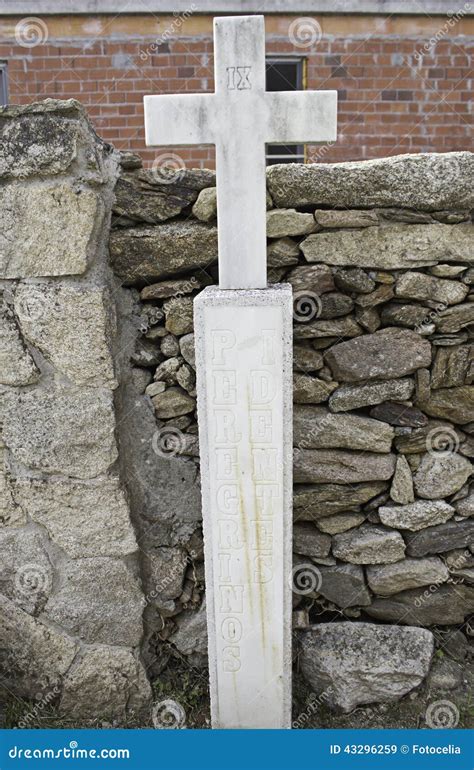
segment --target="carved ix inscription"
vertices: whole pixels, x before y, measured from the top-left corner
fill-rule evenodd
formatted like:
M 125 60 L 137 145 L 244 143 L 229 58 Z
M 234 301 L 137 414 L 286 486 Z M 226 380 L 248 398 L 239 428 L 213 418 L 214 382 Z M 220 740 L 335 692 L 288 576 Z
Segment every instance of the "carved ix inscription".
M 227 90 L 251 90 L 252 86 L 250 80 L 250 76 L 252 68 L 251 66 L 236 66 L 234 67 L 226 67 L 227 77 Z

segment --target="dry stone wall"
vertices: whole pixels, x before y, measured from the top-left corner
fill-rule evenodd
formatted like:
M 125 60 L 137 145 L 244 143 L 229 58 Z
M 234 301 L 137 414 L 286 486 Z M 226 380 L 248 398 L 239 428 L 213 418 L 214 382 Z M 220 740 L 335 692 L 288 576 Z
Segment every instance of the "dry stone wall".
M 316 691 L 332 682 L 331 705 L 349 710 L 359 703 L 399 698 L 427 676 L 434 647 L 452 629 L 467 634 L 466 620 L 474 608 L 473 567 L 473 491 L 471 485 L 474 418 L 472 333 L 474 329 L 474 248 L 472 222 L 474 154 L 402 156 L 360 163 L 274 166 L 268 169 L 267 221 L 269 282 L 288 281 L 294 289 L 294 545 L 297 587 L 294 621 L 301 643 L 302 671 Z M 153 497 L 145 478 L 131 480 L 143 528 L 156 534 L 147 547 L 146 590 L 153 593 L 146 611 L 147 634 L 144 653 L 156 674 L 176 652 L 198 665 L 205 662 L 204 586 L 198 486 L 199 472 L 192 301 L 202 287 L 217 282 L 216 180 L 210 171 L 143 169 L 137 156 L 124 155 L 116 193 L 110 247 L 111 265 L 122 283 L 139 330 L 131 356 L 130 387 L 141 406 L 140 424 L 126 423 L 128 436 L 141 429 L 142 451 L 136 462 L 150 468 L 148 482 L 161 492 Z M 351 672 L 348 649 L 356 660 L 366 656 L 367 673 Z M 374 686 L 370 671 L 383 659 L 387 677 Z M 407 659 L 404 684 L 400 686 L 400 664 Z
M 107 719 L 123 721 L 137 719 L 150 700 L 150 689 L 139 654 L 143 631 L 142 616 L 145 600 L 140 579 L 137 542 L 124 489 L 118 475 L 114 394 L 120 374 L 116 353 L 115 287 L 107 262 L 109 222 L 118 167 L 118 154 L 97 137 L 79 103 L 50 101 L 24 108 L 9 107 L 0 112 L 0 683 L 10 694 L 57 709 L 73 721 Z
M 212 171 L 144 169 L 138 157 L 116 152 L 97 137 L 78 103 L 49 101 L 0 113 L 0 679 L 18 697 L 46 702 L 76 722 L 105 719 L 117 724 L 149 724 L 152 682 L 177 663 L 203 670 L 207 651 L 192 300 L 203 287 L 217 282 L 216 180 Z M 474 600 L 472 455 L 474 419 L 472 344 L 474 305 L 472 153 L 405 156 L 361 163 L 274 166 L 268 170 L 267 219 L 269 281 L 288 281 L 294 289 L 294 473 L 295 645 L 302 673 L 315 692 L 330 691 L 326 704 L 347 712 L 360 704 L 399 699 L 426 679 L 437 647 L 454 651 L 456 671 L 436 669 L 437 679 L 461 687 Z M 374 668 L 384 675 L 374 682 Z

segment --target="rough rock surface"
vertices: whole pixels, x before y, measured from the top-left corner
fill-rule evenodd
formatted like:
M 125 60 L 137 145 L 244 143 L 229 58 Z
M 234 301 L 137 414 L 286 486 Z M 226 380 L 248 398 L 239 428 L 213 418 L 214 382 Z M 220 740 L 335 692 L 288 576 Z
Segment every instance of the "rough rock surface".
M 302 448 L 313 448 L 318 449 L 335 448 L 373 451 L 383 453 L 390 451 L 394 433 L 393 428 L 377 420 L 355 415 L 333 414 L 323 407 L 313 406 L 297 406 L 294 411 L 293 430 L 294 446 Z
M 215 178 L 213 171 L 193 169 L 191 172 L 183 168 L 175 180 L 172 171 L 167 175 L 166 167 L 158 167 L 147 170 L 141 170 L 136 173 L 125 173 L 120 176 L 115 187 L 115 200 L 112 212 L 118 217 L 123 217 L 128 220 L 153 224 L 162 222 L 175 216 L 196 201 L 199 191 L 213 183 Z M 114 223 L 121 225 L 120 219 Z
M 53 569 L 47 554 L 45 546 L 45 540 L 41 533 L 29 528 L 7 528 L 0 531 L 0 550 L 2 555 L 0 570 L 0 584 L 2 593 L 13 601 L 20 607 L 31 614 L 37 614 L 43 607 L 51 592 L 53 580 Z
M 348 228 L 373 226 L 378 224 L 379 219 L 376 212 L 360 210 L 333 210 L 317 209 L 314 213 L 314 217 L 317 223 L 322 227 L 326 229 L 339 228 Z
M 429 400 L 420 403 L 419 405 L 422 410 L 431 416 L 445 419 L 458 424 L 463 424 L 469 422 L 472 418 L 474 407 L 474 386 L 462 386 L 453 388 L 442 388 L 431 393 Z
M 433 365 L 430 386 L 434 389 L 458 387 L 468 383 L 470 366 L 474 356 L 474 346 L 462 345 L 451 348 L 439 348 L 436 354 Z
M 408 228 L 403 225 L 395 224 L 382 227 L 371 227 L 358 230 L 341 230 L 336 232 L 324 231 L 310 235 L 301 243 L 301 249 L 308 262 L 322 262 L 333 265 L 373 268 L 385 270 L 407 269 L 433 265 L 440 260 L 472 262 L 470 227 L 465 225 L 413 225 Z
M 294 339 L 298 340 L 301 339 L 325 337 L 346 338 L 356 337 L 362 333 L 362 329 L 350 315 L 346 317 L 326 320 L 320 319 L 295 325 L 294 330 Z M 308 295 L 303 294 L 303 301 Z
M 116 559 L 97 557 L 71 561 L 64 565 L 63 579 L 51 595 L 44 609 L 44 616 L 88 643 L 102 643 L 110 645 L 134 646 L 139 644 L 142 635 L 141 620 L 144 602 L 140 584 L 136 574 L 126 563 Z
M 386 480 L 393 476 L 395 465 L 395 456 L 391 454 L 363 453 L 353 453 L 341 450 L 323 450 L 302 449 L 295 451 L 294 468 L 294 479 L 296 483 L 324 483 L 351 484 L 363 481 Z
M 294 294 L 306 290 L 314 293 L 318 296 L 335 290 L 334 277 L 329 267 L 325 265 L 305 265 L 293 268 L 286 279 L 292 285 Z
M 210 222 L 217 218 L 217 191 L 215 187 L 210 187 L 201 190 L 193 207 L 192 212 L 199 221 Z
M 407 548 L 407 554 L 416 557 L 445 552 L 453 549 L 464 548 L 474 543 L 474 521 L 469 520 L 459 522 L 453 521 L 424 529 L 414 535 L 408 539 Z
M 327 381 L 308 375 L 297 373 L 293 379 L 293 399 L 294 403 L 303 404 L 317 404 L 326 401 L 328 397 L 337 387 L 338 383 L 331 381 Z
M 358 510 L 358 506 L 375 497 L 387 487 L 386 483 L 374 481 L 365 483 L 357 483 L 347 486 L 336 484 L 296 485 L 294 493 L 295 518 L 302 519 L 311 519 L 315 520 L 343 512 Z
M 414 477 L 414 484 L 418 497 L 430 499 L 436 499 L 449 496 L 461 489 L 472 473 L 472 463 L 466 458 L 455 452 L 438 453 L 432 452 L 424 455 Z
M 439 278 L 418 272 L 412 272 L 408 271 L 398 277 L 395 286 L 395 293 L 398 297 L 424 301 L 428 300 L 448 305 L 460 303 L 466 296 L 469 290 L 467 286 L 456 281 Z
M 194 411 L 196 406 L 196 401 L 183 390 L 178 387 L 172 387 L 155 396 L 153 400 L 156 416 L 162 418 L 170 418 L 187 414 Z
M 100 477 L 91 482 L 74 481 L 69 479 L 55 478 L 50 480 L 28 479 L 20 477 L 13 486 L 13 496 L 20 509 L 27 513 L 32 519 L 45 527 L 54 543 L 61 547 L 71 558 L 102 556 L 123 556 L 135 552 L 137 548 L 134 532 L 130 520 L 126 499 L 117 479 L 105 477 Z
M 390 496 L 393 501 L 405 505 L 414 502 L 414 495 L 413 480 L 410 467 L 405 457 L 402 455 L 397 457 L 394 476 L 393 475 L 392 484 L 390 490 Z
M 64 679 L 62 695 L 59 705 L 59 711 L 75 719 L 89 719 L 91 715 L 96 714 L 106 719 L 119 719 L 145 717 L 143 710 L 150 705 L 152 693 L 142 664 L 130 650 L 120 647 L 98 646 L 93 648 L 86 648 L 81 657 L 68 672 Z M 100 688 L 96 685 L 100 680 Z
M 26 348 L 12 313 L 4 302 L 0 300 L 0 384 L 11 386 L 18 386 L 31 384 L 38 380 L 39 373 L 32 357 Z
M 95 227 L 102 217 L 101 202 L 96 193 L 88 189 L 74 189 L 67 183 L 46 184 L 42 186 L 26 186 L 20 183 L 0 189 L 0 278 L 24 278 L 32 276 L 52 276 L 82 274 L 86 269 L 91 250 L 91 240 Z
M 317 521 L 317 526 L 321 531 L 332 535 L 346 531 L 360 525 L 365 519 L 364 513 L 348 512 L 331 515 Z
M 274 209 L 267 212 L 266 219 L 267 233 L 267 237 L 272 238 L 280 238 L 288 236 L 298 236 L 308 234 L 316 231 L 317 227 L 315 220 L 312 214 L 300 213 L 293 209 Z
M 408 154 L 373 160 L 330 164 L 283 164 L 270 166 L 267 170 L 267 180 L 270 193 L 276 206 L 304 206 L 308 205 L 349 208 L 353 207 L 390 206 L 404 207 L 427 211 L 454 208 L 468 209 L 474 207 L 474 198 L 470 181 L 472 177 L 474 160 L 471 152 L 455 152 L 443 154 Z
M 449 578 L 449 571 L 441 559 L 436 557 L 420 559 L 407 558 L 393 564 L 367 567 L 366 572 L 369 586 L 375 594 L 386 596 L 407 590 L 432 585 L 438 586 Z
M 404 558 L 405 546 L 403 539 L 399 533 L 382 527 L 365 524 L 360 527 L 334 536 L 333 541 L 333 552 L 336 557 L 354 564 L 379 564 L 396 562 Z
M 453 516 L 455 511 L 453 507 L 442 500 L 436 500 L 424 501 L 418 500 L 409 504 L 394 506 L 381 506 L 379 509 L 379 515 L 381 522 L 387 526 L 404 530 L 418 531 L 426 527 L 433 526 L 444 523 Z
M 342 609 L 353 606 L 364 607 L 370 605 L 372 600 L 370 594 L 366 586 L 363 569 L 359 565 L 346 564 L 327 567 L 321 566 L 319 570 L 321 577 L 320 584 L 317 589 L 319 593 Z
M 114 320 L 110 295 L 105 288 L 68 284 L 36 283 L 32 284 L 20 284 L 15 294 L 15 309 L 23 336 L 34 346 L 66 377 L 77 384 L 96 386 L 117 387 L 111 351 Z
M 5 443 L 17 461 L 29 467 L 50 473 L 59 473 L 79 478 L 90 478 L 100 475 L 116 460 L 117 452 L 114 436 L 114 418 L 111 392 L 97 388 L 50 387 L 46 389 L 31 390 L 20 392 L 10 392 L 3 394 L 4 429 L 3 436 Z
M 167 331 L 176 336 L 192 333 L 193 329 L 193 303 L 191 298 L 185 297 L 173 297 L 165 302 L 163 307 L 166 317 L 166 322 L 165 324 Z
M 207 625 L 205 600 L 203 600 L 201 606 L 197 612 L 185 611 L 179 629 L 171 636 L 169 641 L 183 654 L 189 657 L 191 664 L 199 667 L 203 667 L 207 665 Z
M 296 524 L 294 528 L 293 537 L 293 549 L 295 553 L 315 557 L 324 557 L 328 555 L 331 547 L 331 538 L 327 535 L 322 533 L 312 524 Z
M 59 687 L 64 676 L 70 667 L 78 650 L 78 645 L 73 639 L 26 613 L 12 601 L 0 594 L 0 642 L 2 651 L 6 651 L 6 656 L 2 655 L 0 666 L 1 678 L 13 692 L 21 697 L 30 697 L 34 693 L 38 694 L 55 686 Z
M 474 303 L 470 302 L 447 308 L 438 313 L 434 321 L 438 333 L 455 333 L 460 331 L 464 328 L 474 323 Z
M 176 223 L 167 223 L 153 227 L 143 227 L 112 231 L 110 242 L 110 252 L 113 269 L 121 280 L 128 286 L 162 279 L 198 268 L 205 268 L 217 260 L 217 228 L 203 223 L 189 221 Z
M 23 178 L 28 175 L 41 174 L 55 175 L 68 170 L 82 148 L 81 123 L 73 119 L 84 115 L 83 109 L 79 103 L 71 100 L 61 102 L 50 100 L 46 100 L 41 103 L 20 108 L 12 106 L 2 109 L 0 152 L 0 175 L 1 179 L 14 178 Z M 68 119 L 66 122 L 61 115 L 53 112 L 67 114 Z
M 371 379 L 395 379 L 414 372 L 419 368 L 429 366 L 431 362 L 431 353 L 430 344 L 414 332 L 407 329 L 389 328 L 335 345 L 325 354 L 325 360 L 332 372 L 335 380 L 346 382 L 355 382 Z
M 300 659 L 302 673 L 317 693 L 326 692 L 325 700 L 331 707 L 348 712 L 358 705 L 377 702 L 389 702 L 397 700 L 422 682 L 428 673 L 434 649 L 434 640 L 432 634 L 424 629 L 392 627 L 365 623 L 338 623 L 316 625 L 302 634 L 302 653 Z
M 474 610 L 474 588 L 464 585 L 443 585 L 435 586 L 436 590 L 431 590 L 431 586 L 423 590 L 419 588 L 401 592 L 389 598 L 378 598 L 365 610 L 369 615 L 379 620 L 410 625 L 426 626 L 437 625 L 454 625 L 463 624 L 466 616 Z
M 390 400 L 404 401 L 412 395 L 414 388 L 414 383 L 412 379 L 408 378 L 394 379 L 389 381 L 371 382 L 359 385 L 347 385 L 339 387 L 331 396 L 329 400 L 329 406 L 333 412 L 347 411 L 349 410 L 377 404 Z

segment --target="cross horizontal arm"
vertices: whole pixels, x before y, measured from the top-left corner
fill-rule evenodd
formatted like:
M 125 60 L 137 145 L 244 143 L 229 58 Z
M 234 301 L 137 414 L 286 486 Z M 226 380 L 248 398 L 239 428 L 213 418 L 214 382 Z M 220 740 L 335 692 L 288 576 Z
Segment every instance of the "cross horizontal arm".
M 288 92 L 265 92 L 265 98 L 267 117 L 267 124 L 265 141 L 272 144 L 305 143 L 335 141 L 337 137 L 337 91 L 290 91 Z
M 180 145 L 211 144 L 215 143 L 213 126 L 215 125 L 214 114 L 215 94 L 188 94 L 144 96 L 145 124 L 146 145 Z

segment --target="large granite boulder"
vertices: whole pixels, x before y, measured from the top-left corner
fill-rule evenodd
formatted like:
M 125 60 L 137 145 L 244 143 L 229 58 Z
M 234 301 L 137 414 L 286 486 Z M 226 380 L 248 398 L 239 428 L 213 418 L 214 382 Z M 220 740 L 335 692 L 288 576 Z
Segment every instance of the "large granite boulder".
M 46 387 L 20 391 L 10 391 L 0 395 L 0 404 L 4 417 L 3 438 L 15 460 L 31 468 L 44 472 L 68 475 L 78 478 L 90 478 L 98 476 L 109 468 L 118 456 L 114 433 L 115 424 L 111 391 L 100 388 L 84 388 L 50 385 Z
M 3 682 L 19 697 L 34 698 L 43 691 L 49 691 L 54 687 L 59 687 L 62 679 L 70 667 L 80 646 L 66 634 L 42 621 L 32 617 L 11 600 L 0 594 L 0 645 L 2 652 L 0 659 L 0 673 Z
M 110 240 L 110 252 L 112 267 L 119 278 L 127 285 L 140 285 L 190 271 L 199 268 L 205 268 L 217 260 L 217 228 L 204 223 L 190 221 L 166 223 L 152 227 L 148 226 L 113 230 Z
M 294 411 L 293 432 L 294 446 L 302 448 L 314 448 L 319 449 L 336 448 L 378 452 L 383 453 L 390 452 L 394 431 L 392 427 L 380 421 L 356 415 L 333 414 L 323 407 L 313 406 L 297 406 Z
M 103 210 L 102 202 L 96 192 L 85 187 L 79 188 L 65 182 L 57 182 L 39 186 L 26 186 L 21 183 L 8 185 L 0 189 L 0 278 L 22 278 L 40 276 L 76 275 L 84 273 L 94 248 L 93 237 L 96 228 L 102 222 Z
M 340 623 L 319 624 L 302 633 L 300 663 L 302 673 L 316 693 L 325 693 L 325 702 L 332 708 L 348 712 L 357 706 L 363 704 L 395 701 L 422 683 L 428 673 L 434 648 L 433 634 L 424 629 L 377 625 L 366 623 Z
M 177 173 L 170 169 L 169 174 L 165 166 L 146 170 L 141 169 L 136 173 L 122 173 L 116 184 L 113 211 L 119 218 L 114 224 L 122 224 L 120 218 L 124 218 L 124 224 L 131 221 L 152 224 L 160 223 L 177 215 L 184 209 L 192 205 L 196 200 L 200 191 L 215 183 L 215 175 L 213 171 L 194 169 L 180 169 Z
M 393 564 L 369 566 L 366 569 L 368 585 L 374 593 L 383 596 L 387 596 L 411 589 L 432 585 L 436 586 L 448 580 L 449 576 L 449 571 L 441 559 L 436 556 L 422 559 L 407 558 Z
M 400 533 L 383 527 L 364 523 L 362 526 L 334 536 L 332 550 L 334 555 L 344 561 L 354 564 L 387 564 L 399 561 L 405 557 L 405 544 Z
M 472 263 L 471 238 L 470 225 L 412 225 L 408 227 L 398 224 L 381 227 L 372 227 L 356 230 L 326 231 L 309 235 L 301 244 L 301 249 L 308 262 L 323 262 L 327 264 L 352 267 L 363 267 L 386 270 L 407 269 L 433 265 L 442 260 L 447 261 Z
M 364 481 L 387 480 L 393 475 L 395 467 L 395 454 L 378 454 L 374 452 L 363 452 L 359 453 L 341 450 L 328 450 L 296 449 L 294 460 L 294 479 L 296 483 L 323 483 L 352 484 Z
M 365 611 L 371 616 L 378 620 L 389 622 L 423 626 L 442 625 L 459 625 L 464 623 L 465 617 L 474 612 L 474 588 L 466 585 L 431 584 L 430 587 L 407 590 L 386 598 L 377 598 Z
M 267 185 L 276 206 L 288 207 L 314 205 L 338 208 L 368 208 L 372 206 L 394 206 L 428 211 L 453 208 L 469 209 L 474 207 L 474 197 L 472 189 L 472 176 L 474 172 L 474 154 L 464 151 L 443 154 L 431 153 L 398 155 L 386 158 L 345 163 L 283 164 L 270 166 L 267 171 Z
M 387 526 L 406 530 L 417 531 L 429 526 L 433 526 L 444 523 L 453 516 L 455 512 L 454 508 L 443 500 L 434 500 L 426 501 L 419 500 L 405 505 L 396 505 L 380 506 L 378 511 L 381 522 Z
M 431 348 L 429 342 L 410 330 L 393 327 L 382 330 L 334 345 L 325 355 L 325 359 L 332 372 L 334 379 L 340 382 L 357 382 L 374 379 L 395 379 L 414 372 L 421 367 L 429 367 L 431 360 Z
M 295 518 L 301 520 L 316 520 L 347 511 L 358 511 L 361 504 L 366 503 L 386 489 L 387 483 L 379 481 L 373 481 L 364 483 L 354 483 L 347 486 L 333 483 L 308 485 L 296 485 L 294 492 L 294 500 Z
M 148 716 L 147 711 L 150 705 L 152 694 L 143 665 L 132 650 L 122 647 L 99 645 L 92 648 L 86 646 L 81 657 L 67 673 L 64 678 L 59 706 L 59 712 L 67 715 L 69 719 L 88 720 L 96 714 L 104 719 L 135 720 L 141 721 Z
M 74 284 L 43 283 L 20 284 L 15 293 L 15 310 L 23 337 L 43 354 L 61 374 L 80 385 L 102 385 L 112 388 L 117 386 L 112 358 L 112 340 L 115 329 L 115 322 L 112 299 L 109 292 L 103 287 Z

